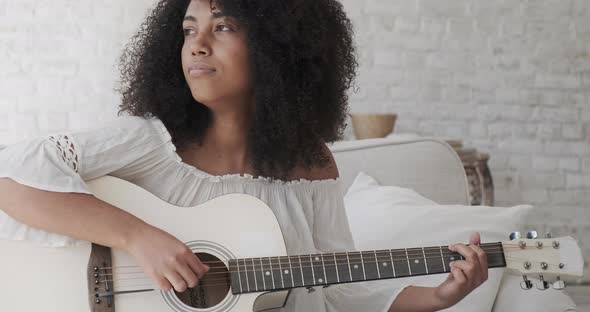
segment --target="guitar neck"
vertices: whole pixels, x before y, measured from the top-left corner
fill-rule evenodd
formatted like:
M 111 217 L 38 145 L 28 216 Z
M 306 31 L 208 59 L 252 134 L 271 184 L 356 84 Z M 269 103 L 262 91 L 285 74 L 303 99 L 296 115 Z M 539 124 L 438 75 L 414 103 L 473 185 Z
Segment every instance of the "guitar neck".
M 325 286 L 335 284 L 436 274 L 450 272 L 449 262 L 456 260 L 463 260 L 462 256 L 458 253 L 448 250 L 447 246 L 429 247 L 333 253 L 312 254 L 276 257 L 233 259 L 229 261 L 230 279 L 233 294 L 290 289 L 300 287 Z M 506 267 L 506 263 L 502 243 L 488 243 L 479 245 L 487 254 L 489 268 Z

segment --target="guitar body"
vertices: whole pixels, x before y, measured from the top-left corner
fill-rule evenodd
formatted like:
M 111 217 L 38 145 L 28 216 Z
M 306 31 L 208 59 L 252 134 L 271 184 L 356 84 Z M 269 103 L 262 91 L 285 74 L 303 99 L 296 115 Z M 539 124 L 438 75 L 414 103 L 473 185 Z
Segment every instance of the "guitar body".
M 134 184 L 110 176 L 106 176 L 87 183 L 96 197 L 125 210 L 150 224 L 163 229 L 187 244 L 195 253 L 204 253 L 226 262 L 230 259 L 253 257 L 286 255 L 286 249 L 278 222 L 268 206 L 253 196 L 238 194 L 224 195 L 194 207 L 180 207 L 169 204 Z M 0 276 L 5 283 L 0 283 L 0 302 L 3 311 L 39 311 L 82 312 L 99 311 L 92 307 L 93 299 L 89 291 L 87 269 L 92 245 L 86 241 L 68 248 L 41 247 L 33 243 L 0 240 Z M 114 296 L 114 309 L 101 311 L 133 312 L 166 311 L 184 312 L 193 311 L 219 312 L 264 310 L 283 306 L 288 296 L 288 291 L 270 293 L 261 296 L 261 292 L 233 295 L 224 289 L 221 301 L 210 307 L 191 307 L 182 303 L 174 292 L 163 292 L 155 291 L 118 295 Z M 122 269 L 113 271 L 114 289 L 155 288 L 153 284 L 141 271 L 132 257 L 122 251 L 113 249 L 112 254 L 113 267 Z M 107 300 L 101 302 L 104 309 Z

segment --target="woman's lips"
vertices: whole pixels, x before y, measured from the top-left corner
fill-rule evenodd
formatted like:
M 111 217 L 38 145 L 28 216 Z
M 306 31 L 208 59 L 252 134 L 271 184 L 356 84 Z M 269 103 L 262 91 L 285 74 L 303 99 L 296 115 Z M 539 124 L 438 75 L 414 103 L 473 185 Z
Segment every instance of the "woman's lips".
M 194 68 L 196 69 L 190 69 L 189 71 L 189 75 L 192 77 L 196 77 L 194 78 L 201 77 L 211 75 L 217 71 L 214 70 L 198 68 Z

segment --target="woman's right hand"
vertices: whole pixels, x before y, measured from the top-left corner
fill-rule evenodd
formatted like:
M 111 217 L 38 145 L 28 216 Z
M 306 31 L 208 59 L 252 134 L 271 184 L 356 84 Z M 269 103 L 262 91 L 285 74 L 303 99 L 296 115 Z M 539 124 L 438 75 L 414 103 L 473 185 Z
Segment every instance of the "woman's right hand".
M 169 291 L 173 289 L 179 292 L 185 291 L 187 287 L 191 288 L 195 287 L 209 269 L 209 266 L 203 264 L 193 252 L 183 243 L 170 234 L 162 230 L 144 223 L 141 229 L 135 230 L 126 244 L 126 251 L 135 258 L 139 265 L 143 270 L 156 284 L 161 289 L 165 291 Z

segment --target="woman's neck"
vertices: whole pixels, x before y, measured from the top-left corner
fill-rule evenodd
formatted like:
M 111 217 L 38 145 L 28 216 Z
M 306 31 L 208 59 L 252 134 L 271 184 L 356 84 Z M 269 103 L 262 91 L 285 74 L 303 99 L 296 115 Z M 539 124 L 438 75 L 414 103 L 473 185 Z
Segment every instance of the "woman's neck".
M 248 135 L 251 125 L 251 119 L 248 113 L 242 112 L 213 112 L 211 122 L 205 134 L 201 145 L 191 145 L 184 151 L 180 155 L 183 161 L 207 172 L 216 175 L 220 175 L 234 173 L 244 173 L 253 174 L 253 168 L 251 158 L 248 147 Z

